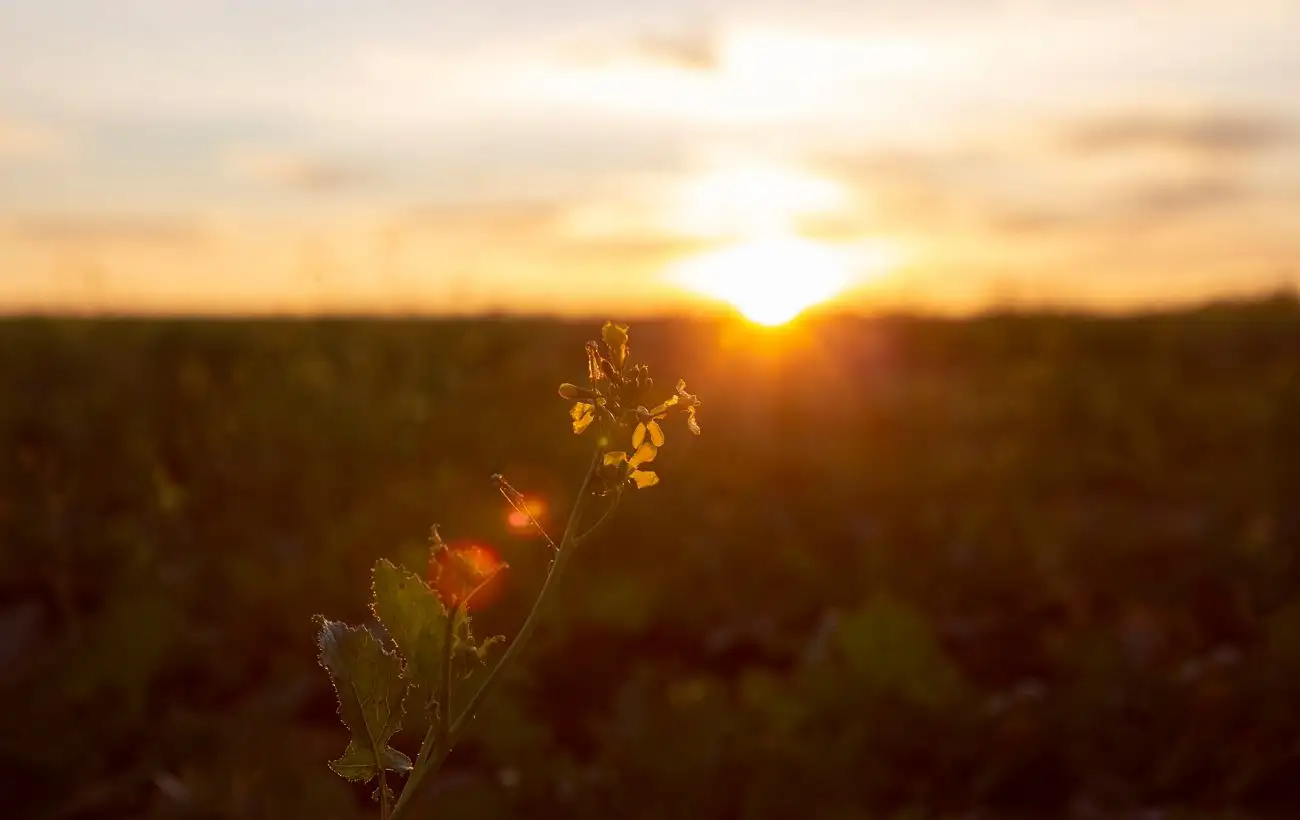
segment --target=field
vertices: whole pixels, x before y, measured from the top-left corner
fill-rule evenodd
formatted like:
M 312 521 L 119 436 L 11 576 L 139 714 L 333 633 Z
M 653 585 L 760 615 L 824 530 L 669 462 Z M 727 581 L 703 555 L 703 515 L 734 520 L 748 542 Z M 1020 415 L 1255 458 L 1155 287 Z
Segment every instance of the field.
M 681 374 L 702 399 L 700 438 L 674 425 L 657 465 L 664 482 L 624 500 L 616 525 L 582 548 L 522 665 L 449 760 L 433 817 L 603 818 L 1294 817 L 1300 788 L 1300 304 L 1281 298 L 1130 318 L 1002 314 L 967 320 L 822 317 L 781 332 L 722 321 L 659 321 L 633 325 L 633 350 L 665 385 Z M 365 619 L 369 566 L 382 555 L 422 568 L 429 529 L 495 549 L 511 564 L 475 618 L 481 635 L 516 630 L 549 560 L 545 543 L 512 527 L 488 476 L 497 472 L 549 504 L 549 526 L 566 510 L 588 457 L 555 387 L 583 376 L 582 346 L 597 323 L 490 318 L 458 321 L 101 321 L 13 319 L 0 324 L 0 814 L 13 818 L 348 818 L 374 816 L 368 790 L 338 782 L 324 765 L 345 742 L 327 679 L 315 660 L 311 615 Z

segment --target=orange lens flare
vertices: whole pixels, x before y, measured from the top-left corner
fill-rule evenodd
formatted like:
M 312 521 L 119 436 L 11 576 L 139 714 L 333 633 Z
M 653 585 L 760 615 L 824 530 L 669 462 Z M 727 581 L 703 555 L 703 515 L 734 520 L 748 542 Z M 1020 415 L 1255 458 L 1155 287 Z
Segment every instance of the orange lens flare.
M 532 522 L 533 517 L 540 523 L 547 510 L 546 504 L 539 499 L 526 499 L 523 505 L 524 509 L 511 509 L 507 516 L 507 523 L 511 529 L 525 533 L 537 534 Z

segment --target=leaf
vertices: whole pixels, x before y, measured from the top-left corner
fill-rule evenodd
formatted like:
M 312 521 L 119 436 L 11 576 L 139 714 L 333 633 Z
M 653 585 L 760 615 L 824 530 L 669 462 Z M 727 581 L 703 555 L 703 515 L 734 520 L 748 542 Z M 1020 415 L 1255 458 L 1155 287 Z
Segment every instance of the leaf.
M 443 545 L 432 550 L 432 567 L 435 573 L 433 589 L 446 607 L 455 607 L 459 604 L 467 604 L 470 598 L 499 572 L 508 566 L 489 551 L 476 546 L 453 548 Z
M 317 616 L 319 661 L 329 673 L 339 701 L 338 714 L 353 735 L 344 754 L 329 765 L 338 775 L 350 780 L 369 780 L 385 769 L 401 772 L 409 771 L 412 763 L 403 753 L 389 746 L 389 742 L 400 726 L 403 713 L 402 703 L 407 687 L 401 673 L 401 660 L 396 654 L 386 650 L 377 636 L 369 628 L 353 627 Z
M 495 646 L 505 644 L 506 640 L 505 635 L 495 635 L 480 643 L 474 650 L 480 663 L 486 663 L 487 657 L 491 649 Z
M 382 558 L 374 566 L 372 583 L 373 601 L 371 607 L 374 614 L 382 622 L 405 661 L 405 677 L 411 685 L 410 698 L 422 710 L 431 703 L 436 683 L 440 678 L 448 612 L 433 589 L 415 574 Z
M 328 764 L 334 772 L 347 780 L 358 781 L 368 780 L 376 776 L 378 772 L 374 765 L 374 753 L 369 747 L 361 746 L 355 739 L 350 741 L 342 757 Z M 409 771 L 413 765 L 405 754 L 391 747 L 385 746 L 381 752 L 387 770 L 401 772 Z
M 372 793 L 372 800 L 375 802 L 382 802 L 382 798 L 385 796 L 390 803 L 397 797 L 385 781 Z
M 454 668 L 461 679 L 469 678 L 473 673 L 486 664 L 488 655 L 492 647 L 505 642 L 505 636 L 497 635 L 480 642 L 475 639 L 468 616 L 457 619 L 453 654 L 456 664 Z

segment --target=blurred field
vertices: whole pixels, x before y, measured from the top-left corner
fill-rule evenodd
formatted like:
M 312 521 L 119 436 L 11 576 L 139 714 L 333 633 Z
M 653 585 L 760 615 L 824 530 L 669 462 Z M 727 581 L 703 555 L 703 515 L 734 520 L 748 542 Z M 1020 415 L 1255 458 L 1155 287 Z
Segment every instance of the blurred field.
M 635 324 L 633 350 L 666 386 L 680 373 L 703 399 L 700 439 L 674 426 L 658 463 L 663 484 L 625 500 L 616 527 L 584 547 L 524 664 L 448 762 L 438 818 L 554 818 L 1293 817 L 1300 797 L 1300 304 L 1282 299 L 1131 319 L 1012 314 L 965 321 L 822 318 L 792 332 L 765 333 L 720 321 Z M 428 528 L 495 548 L 512 564 L 478 628 L 514 634 L 545 568 L 545 546 L 512 529 L 487 477 L 497 471 L 562 511 L 587 460 L 554 388 L 583 374 L 582 346 L 595 324 L 488 320 L 215 322 L 12 320 L 0 324 L 0 786 L 6 818 L 349 818 L 373 815 L 367 791 L 337 782 L 324 765 L 344 744 L 327 679 L 315 664 L 311 614 L 364 619 L 370 563 L 384 555 L 421 567 Z

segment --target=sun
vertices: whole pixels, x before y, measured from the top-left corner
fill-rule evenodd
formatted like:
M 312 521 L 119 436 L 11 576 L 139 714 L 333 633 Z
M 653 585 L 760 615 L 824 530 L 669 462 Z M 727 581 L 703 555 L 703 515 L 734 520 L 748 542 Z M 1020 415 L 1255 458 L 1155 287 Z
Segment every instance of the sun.
M 671 272 L 671 276 L 681 285 L 700 294 L 727 302 L 752 321 L 766 326 L 777 326 L 792 320 L 808 308 L 833 298 L 848 287 L 853 278 L 850 262 L 841 252 L 823 243 L 796 237 L 783 236 L 748 241 L 682 261 Z

